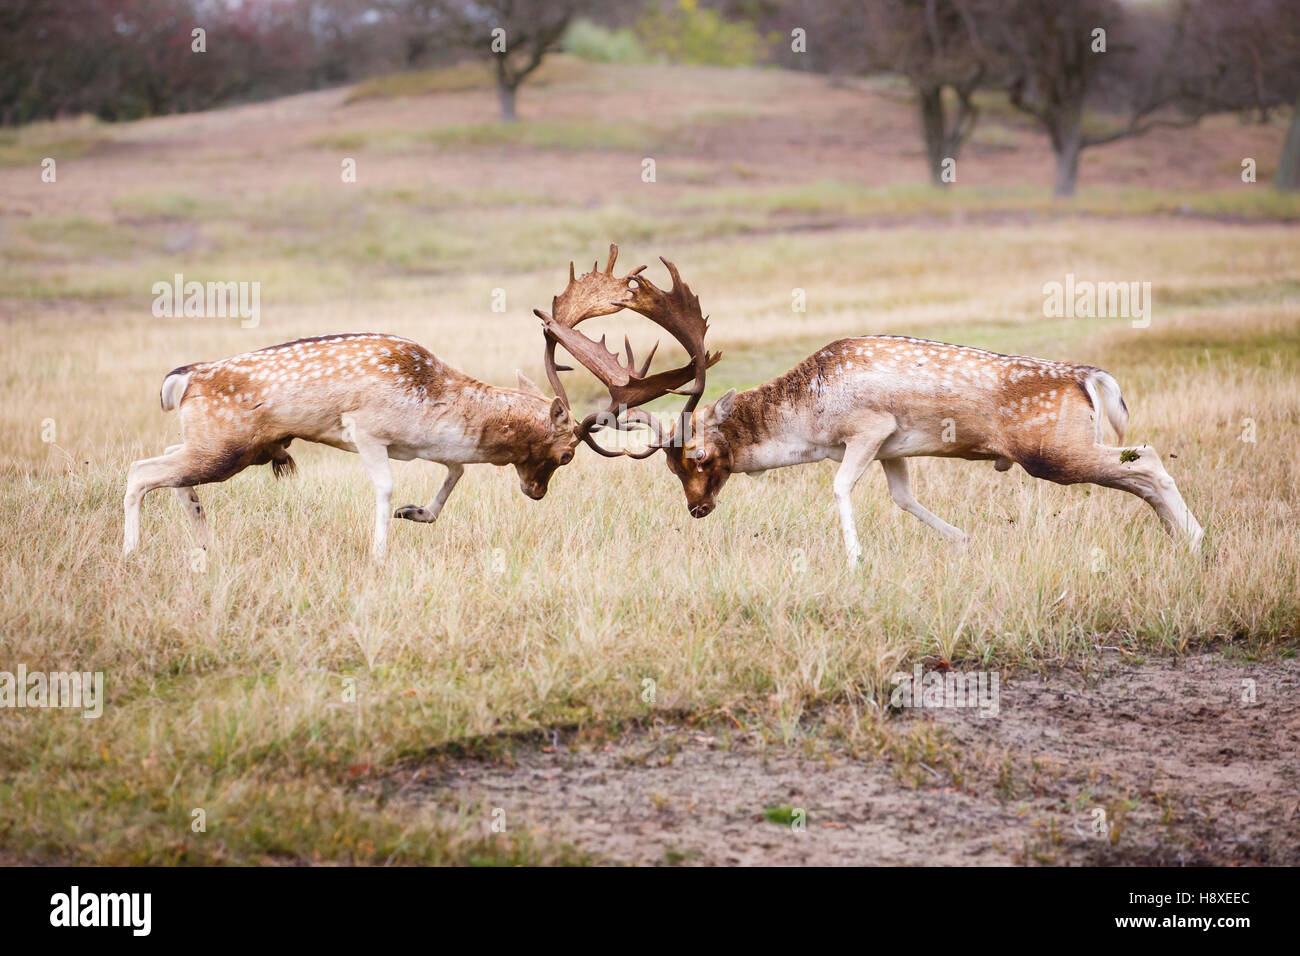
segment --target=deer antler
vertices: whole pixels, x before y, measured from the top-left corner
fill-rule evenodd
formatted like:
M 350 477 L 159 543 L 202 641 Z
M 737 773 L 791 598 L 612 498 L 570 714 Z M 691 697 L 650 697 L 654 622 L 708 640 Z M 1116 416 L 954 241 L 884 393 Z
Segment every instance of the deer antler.
M 649 364 L 648 359 L 640 377 L 639 389 L 626 404 L 631 409 L 651 399 L 639 397 L 641 392 L 655 398 L 668 393 L 689 395 L 682 412 L 683 416 L 690 416 L 704 391 L 706 370 L 720 359 L 721 352 L 709 353 L 703 343 L 708 327 L 707 318 L 702 314 L 698 298 L 682 280 L 674 263 L 660 257 L 673 281 L 672 289 L 666 293 L 641 276 L 631 283 L 632 298 L 627 307 L 645 316 L 663 327 L 679 342 L 691 357 L 691 362 L 684 366 L 646 378 L 643 373 Z M 678 390 L 689 381 L 694 381 L 694 387 L 684 391 Z
M 688 418 L 703 391 L 705 370 L 721 357 L 721 352 L 710 355 L 703 345 L 707 322 L 700 312 L 698 299 L 681 280 L 674 265 L 663 259 L 674 283 L 667 294 L 639 275 L 646 268 L 642 265 L 620 279 L 612 274 L 618 253 L 617 244 L 611 244 L 608 262 L 602 273 L 595 264 L 591 272 L 576 278 L 571 264 L 569 281 L 563 292 L 553 300 L 552 314 L 533 310 L 542 319 L 546 337 L 545 365 L 548 378 L 557 395 L 569 405 L 558 372 L 569 368 L 555 365 L 554 351 L 558 342 L 606 386 L 612 401 L 604 412 L 591 414 L 576 427 L 578 436 L 601 455 L 645 458 L 657 448 L 653 445 L 643 453 L 611 452 L 601 447 L 589 436 L 602 426 L 597 422 L 632 408 L 639 413 L 628 418 L 649 426 L 662 438 L 655 422 L 638 407 L 666 394 L 689 394 L 684 416 Z M 611 314 L 625 307 L 631 308 L 665 328 L 690 354 L 692 361 L 683 367 L 647 376 L 657 343 L 638 368 L 629 340 L 625 337 L 626 364 L 606 346 L 604 336 L 597 343 L 574 328 L 587 318 Z M 684 392 L 678 390 L 694 379 L 695 387 Z

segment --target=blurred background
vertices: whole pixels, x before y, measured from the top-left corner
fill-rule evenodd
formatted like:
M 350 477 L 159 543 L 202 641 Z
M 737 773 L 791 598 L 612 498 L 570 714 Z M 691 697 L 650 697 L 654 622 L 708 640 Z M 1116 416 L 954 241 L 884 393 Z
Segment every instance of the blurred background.
M 1281 111 L 1287 147 L 1264 162 L 1279 189 L 1300 189 L 1300 133 L 1293 108 L 1300 93 L 1300 8 L 1286 0 L 1071 0 L 622 0 L 7 0 L 0 8 L 0 122 L 7 126 L 80 115 L 99 121 L 128 120 L 260 100 L 389 75 L 356 91 L 359 98 L 465 91 L 485 82 L 468 69 L 438 73 L 436 68 L 477 61 L 489 66 L 501 120 L 516 120 L 520 89 L 535 93 L 574 72 L 545 62 L 555 53 L 570 61 L 624 65 L 665 64 L 781 68 L 826 76 L 836 88 L 866 77 L 894 81 L 885 87 L 912 103 L 916 138 L 933 181 L 941 182 L 941 161 L 971 149 L 1010 148 L 995 132 L 1012 116 L 1051 141 L 1057 194 L 1074 192 L 1080 152 L 1158 128 L 1190 125 L 1207 115 L 1232 113 L 1244 123 L 1271 123 Z

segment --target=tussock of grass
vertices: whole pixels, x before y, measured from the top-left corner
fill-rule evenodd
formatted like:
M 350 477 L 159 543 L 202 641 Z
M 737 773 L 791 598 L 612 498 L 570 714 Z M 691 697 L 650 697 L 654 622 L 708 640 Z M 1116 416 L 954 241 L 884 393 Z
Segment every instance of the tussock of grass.
M 991 151 L 1014 151 L 1022 146 L 1023 136 L 1004 126 L 991 123 L 984 123 L 977 126 L 969 138 L 969 145 L 976 150 Z
M 383 130 L 328 133 L 311 138 L 309 145 L 318 148 L 342 151 L 377 149 L 392 152 L 436 148 L 442 150 L 509 146 L 524 149 L 567 152 L 639 149 L 648 149 L 662 141 L 664 133 L 653 125 L 624 122 L 615 125 L 585 120 L 546 120 L 522 119 L 512 123 L 490 122 L 445 125 L 423 130 Z
M 206 217 L 218 212 L 210 202 L 205 202 L 195 193 L 177 190 L 147 190 L 127 194 L 111 201 L 111 208 L 118 217 L 126 219 L 140 218 L 174 220 L 194 220 L 202 214 Z
M 409 137 L 402 134 L 394 134 L 386 132 L 381 134 L 362 131 L 347 131 L 345 132 L 332 132 L 314 136 L 309 139 L 308 145 L 314 148 L 349 152 L 389 143 L 409 141 Z
M 132 257 L 139 252 L 138 237 L 129 230 L 112 223 L 77 215 L 36 218 L 24 223 L 23 238 L 38 247 L 38 254 L 45 259 L 78 262 L 97 255 L 107 258 L 124 259 Z

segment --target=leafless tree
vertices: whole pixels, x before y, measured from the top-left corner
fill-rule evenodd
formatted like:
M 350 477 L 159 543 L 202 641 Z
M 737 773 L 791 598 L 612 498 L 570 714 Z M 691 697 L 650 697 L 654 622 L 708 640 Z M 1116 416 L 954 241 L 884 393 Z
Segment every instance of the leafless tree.
M 789 0 L 765 19 L 762 26 L 786 33 L 799 26 L 807 32 L 807 51 L 795 56 L 778 50 L 778 59 L 789 66 L 842 75 L 890 73 L 904 77 L 916 93 L 920 129 L 924 139 L 931 181 L 945 186 L 944 160 L 955 159 L 977 123 L 978 110 L 972 95 L 990 76 L 991 52 L 980 39 L 993 6 L 989 0 Z
M 90 112 L 110 120 L 209 107 L 234 100 L 272 96 L 349 80 L 372 65 L 376 54 L 368 48 L 374 33 L 366 0 L 273 0 L 235 5 L 221 0 L 5 0 L 0 3 L 0 121 L 8 124 L 78 112 Z M 206 30 L 204 52 L 196 52 L 193 29 Z
M 981 0 L 884 0 L 868 7 L 868 44 L 873 60 L 906 77 L 916 92 L 931 179 L 937 185 L 945 185 L 944 161 L 955 160 L 979 118 L 973 95 L 989 74 L 989 53 L 981 39 L 982 22 L 987 11 Z M 954 103 L 950 109 L 945 99 L 946 91 L 952 91 Z
M 1080 155 L 1084 149 L 1143 134 L 1158 126 L 1184 126 L 1196 123 L 1207 110 L 1193 95 L 1197 65 L 1186 60 L 1189 2 L 1170 7 L 1133 9 L 1118 0 L 1001 0 L 1001 12 L 990 21 L 995 25 L 988 39 L 997 46 L 1011 104 L 1036 120 L 1048 134 L 1056 159 L 1055 195 L 1072 196 L 1077 186 Z M 1093 106 L 1123 118 L 1108 129 L 1090 130 L 1085 122 L 1085 111 Z
M 590 5 L 590 0 L 443 0 L 441 10 L 449 32 L 461 46 L 492 58 L 502 119 L 509 122 L 517 118 L 516 100 L 519 87 L 542 63 L 545 57 L 556 49 L 573 19 Z
M 1189 59 L 1200 66 L 1192 92 L 1201 110 L 1252 112 L 1264 120 L 1277 108 L 1290 108 L 1292 114 L 1275 175 L 1275 186 L 1282 191 L 1300 191 L 1300 5 L 1292 0 L 1235 0 L 1231 5 L 1209 0 L 1198 0 L 1190 19 L 1188 30 Z

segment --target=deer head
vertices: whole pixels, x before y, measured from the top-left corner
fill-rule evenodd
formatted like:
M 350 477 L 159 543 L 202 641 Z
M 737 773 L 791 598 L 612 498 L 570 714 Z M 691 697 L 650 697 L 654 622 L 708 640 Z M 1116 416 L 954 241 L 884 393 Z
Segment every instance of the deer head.
M 669 468 L 680 480 L 687 500 L 688 511 L 694 518 L 704 518 L 714 510 L 716 497 L 732 472 L 732 455 L 728 437 L 722 426 L 731 414 L 736 394 L 734 388 L 715 401 L 695 411 L 684 440 L 679 443 L 670 441 L 663 444 Z
M 558 397 L 551 399 L 521 371 L 517 371 L 518 391 L 539 398 L 546 407 L 543 426 L 536 428 L 532 441 L 522 443 L 526 455 L 513 462 L 519 477 L 522 493 L 535 500 L 541 500 L 546 494 L 550 478 L 556 470 L 572 461 L 578 440 L 567 404 Z

